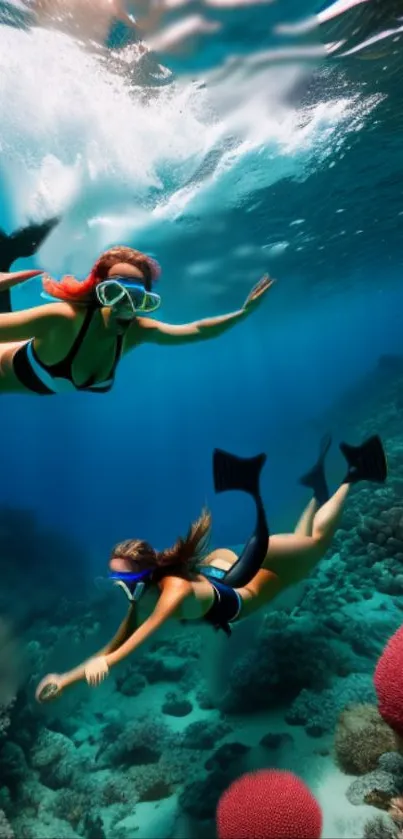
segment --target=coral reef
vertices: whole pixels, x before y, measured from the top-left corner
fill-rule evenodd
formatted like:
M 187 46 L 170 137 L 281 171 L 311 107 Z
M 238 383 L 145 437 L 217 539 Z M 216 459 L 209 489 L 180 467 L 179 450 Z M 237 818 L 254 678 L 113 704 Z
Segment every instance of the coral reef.
M 365 774 L 376 768 L 379 762 L 379 766 L 386 771 L 394 771 L 387 768 L 388 760 L 379 761 L 380 756 L 390 757 L 389 764 L 393 763 L 393 754 L 389 756 L 383 753 L 392 752 L 397 748 L 396 738 L 393 732 L 380 716 L 376 706 L 368 704 L 357 704 L 346 708 L 339 716 L 336 727 L 334 744 L 336 759 L 341 769 L 346 773 L 360 775 Z
M 15 839 L 15 835 L 3 811 L 0 809 L 0 839 Z
M 286 721 L 291 725 L 303 725 L 308 734 L 315 737 L 320 737 L 325 733 L 334 729 L 340 712 L 346 705 L 356 703 L 360 700 L 370 703 L 375 700 L 375 695 L 371 677 L 363 674 L 353 673 L 343 679 L 338 679 L 331 687 L 319 692 L 310 691 L 303 689 L 285 714 Z
M 399 736 L 403 736 L 403 677 L 401 664 L 403 656 L 403 625 L 395 632 L 386 645 L 377 663 L 374 676 L 374 683 L 378 700 L 379 711 L 386 723 L 394 729 Z
M 329 756 L 335 726 L 335 756 L 340 769 L 359 778 L 350 778 L 347 799 L 355 804 L 370 804 L 380 811 L 368 820 L 364 832 L 369 839 L 403 839 L 403 756 L 396 751 L 400 744 L 395 734 L 402 724 L 403 688 L 398 663 L 403 659 L 399 631 L 396 655 L 390 656 L 391 640 L 382 656 L 385 641 L 403 622 L 403 448 L 395 408 L 401 386 L 394 385 L 383 407 L 392 430 L 387 439 L 391 478 L 386 487 L 362 487 L 352 492 L 332 548 L 311 577 L 297 605 L 275 609 L 275 605 L 233 634 L 246 640 L 223 660 L 223 680 L 229 687 L 220 701 L 202 678 L 201 648 L 204 641 L 198 630 L 179 627 L 149 641 L 97 691 L 91 693 L 85 685 L 53 705 L 40 708 L 33 701 L 33 687 L 46 670 L 51 652 L 73 646 L 78 661 L 86 641 L 95 646 L 95 632 L 104 633 L 106 620 L 116 626 L 116 614 L 107 596 L 90 597 L 86 582 L 87 556 L 59 534 L 45 532 L 27 512 L 0 511 L 0 552 L 7 575 L 7 592 L 0 593 L 0 606 L 15 608 L 26 654 L 26 671 L 12 705 L 0 698 L 0 839 L 54 839 L 55 835 L 69 839 L 127 839 L 148 834 L 139 814 L 169 807 L 190 824 L 188 838 L 195 820 L 197 838 L 214 836 L 214 819 L 219 798 L 247 773 L 298 758 L 299 732 L 286 730 L 286 724 L 305 727 L 300 738 L 312 755 Z M 255 805 L 256 775 L 242 798 L 251 837 L 252 814 L 262 814 Z M 357 430 L 357 437 L 378 430 L 378 410 Z M 272 818 L 256 823 L 262 839 L 271 839 Z M 285 822 L 288 837 L 304 821 L 288 806 L 293 822 Z M 285 776 L 270 812 L 280 817 Z M 235 715 L 249 715 L 255 728 L 253 742 L 247 731 L 248 719 L 239 721 Z M 271 789 L 264 787 L 265 804 L 269 809 L 275 774 L 271 773 Z M 310 838 L 318 828 L 307 820 Z M 267 712 L 257 721 L 255 711 Z M 380 656 L 374 680 L 375 661 Z
M 351 783 L 347 790 L 346 795 L 351 804 L 358 805 L 365 803 L 369 803 L 368 796 L 375 793 L 381 796 L 382 804 L 382 809 L 386 809 L 390 800 L 400 792 L 399 784 L 393 775 L 379 769 L 373 771 L 361 776 Z M 372 802 L 374 805 L 376 800 L 381 800 L 373 797 Z
M 224 722 L 213 723 L 213 721 L 207 725 L 201 721 L 197 721 L 188 726 L 184 733 L 182 741 L 183 746 L 189 749 L 195 749 L 204 750 L 213 748 L 216 743 L 232 731 L 231 726 Z
M 386 816 L 380 814 L 370 818 L 364 826 L 364 830 L 363 839 L 396 839 L 396 828 L 392 820 Z
M 402 839 L 403 835 L 403 797 L 399 796 L 391 800 L 390 805 L 389 814 L 397 829 L 396 839 Z
M 161 709 L 163 714 L 176 717 L 183 717 L 189 715 L 193 709 L 193 705 L 185 695 L 180 695 L 174 692 L 168 692 L 165 697 L 165 700 Z
M 320 806 L 306 785 L 297 777 L 289 772 L 273 770 L 245 774 L 234 782 L 221 797 L 218 805 L 216 818 L 218 839 L 320 839 L 322 828 L 322 814 Z
M 0 704 L 0 741 L 6 737 L 7 732 L 10 725 L 10 712 L 12 707 L 12 703 Z

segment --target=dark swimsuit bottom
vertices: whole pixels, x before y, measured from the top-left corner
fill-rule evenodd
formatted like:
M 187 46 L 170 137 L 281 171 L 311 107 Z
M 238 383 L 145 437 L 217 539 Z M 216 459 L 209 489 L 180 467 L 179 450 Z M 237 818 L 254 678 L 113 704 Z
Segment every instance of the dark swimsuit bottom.
M 94 393 L 106 393 L 113 387 L 116 369 L 122 354 L 123 336 L 117 336 L 115 355 L 109 377 L 102 382 L 94 382 L 95 376 L 91 376 L 86 382 L 79 386 L 74 383 L 72 370 L 74 361 L 79 351 L 90 326 L 94 314 L 99 308 L 91 305 L 87 309 L 81 329 L 66 357 L 61 361 L 51 365 L 46 365 L 38 359 L 34 346 L 34 339 L 29 341 L 18 349 L 14 355 L 13 362 L 13 369 L 16 376 L 22 385 L 31 392 L 42 395 L 51 395 L 76 391 L 86 391 Z
M 228 636 L 232 634 L 230 624 L 234 622 L 239 618 L 242 607 L 242 598 L 235 589 L 221 581 L 225 577 L 226 571 L 210 566 L 198 568 L 199 573 L 207 579 L 213 587 L 214 593 L 214 600 L 212 605 L 208 611 L 203 617 L 203 621 L 210 624 L 216 629 L 222 629 Z
M 210 583 L 214 592 L 214 597 L 213 604 L 204 616 L 197 621 L 192 620 L 191 623 L 208 623 L 217 630 L 222 629 L 229 637 L 231 634 L 231 628 L 230 624 L 234 622 L 239 618 L 242 607 L 242 599 L 236 590 L 222 581 L 227 572 L 213 566 L 200 566 L 197 570 L 200 575 L 205 577 Z M 185 624 L 191 621 L 187 619 L 181 619 L 181 623 Z

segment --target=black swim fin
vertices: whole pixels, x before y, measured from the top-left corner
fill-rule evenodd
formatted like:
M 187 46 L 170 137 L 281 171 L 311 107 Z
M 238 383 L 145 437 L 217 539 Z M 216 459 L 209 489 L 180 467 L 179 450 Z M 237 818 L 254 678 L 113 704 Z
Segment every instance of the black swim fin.
M 329 498 L 329 492 L 326 480 L 324 468 L 325 459 L 332 442 L 331 434 L 327 434 L 321 439 L 319 457 L 313 468 L 303 475 L 299 480 L 300 484 L 313 490 L 314 496 L 320 507 L 326 503 Z
M 213 455 L 213 471 L 215 491 L 218 493 L 233 490 L 243 491 L 250 494 L 255 498 L 260 497 L 260 475 L 267 458 L 265 454 L 261 454 L 251 458 L 243 458 L 219 449 L 215 449 Z
M 387 460 L 381 439 L 377 434 L 367 439 L 364 443 L 359 446 L 353 446 L 346 443 L 340 443 L 340 449 L 347 461 L 349 469 L 343 483 L 356 483 L 362 480 L 365 480 L 377 483 L 385 483 L 387 476 Z
M 35 254 L 53 230 L 61 222 L 61 217 L 55 216 L 43 222 L 39 223 L 34 222 L 13 232 L 9 237 L 9 247 L 12 252 L 12 262 L 19 258 L 26 258 Z

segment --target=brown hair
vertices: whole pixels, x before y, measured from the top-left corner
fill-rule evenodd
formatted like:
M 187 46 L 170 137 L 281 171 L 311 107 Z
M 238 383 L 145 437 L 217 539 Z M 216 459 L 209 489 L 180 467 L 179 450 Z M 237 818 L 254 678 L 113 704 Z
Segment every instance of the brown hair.
M 117 557 L 125 559 L 142 569 L 149 568 L 154 568 L 168 573 L 173 570 L 191 572 L 197 564 L 202 562 L 207 552 L 211 527 L 211 514 L 207 509 L 203 509 L 198 519 L 191 524 L 186 537 L 178 539 L 173 546 L 162 551 L 157 551 L 147 542 L 143 540 L 127 540 L 115 546 L 112 552 L 112 557 Z
M 104 252 L 94 264 L 92 271 L 98 280 L 102 280 L 106 279 L 111 268 L 120 263 L 124 263 L 139 269 L 143 273 L 144 285 L 147 291 L 151 291 L 152 283 L 158 278 L 159 272 L 159 266 L 152 258 L 139 251 L 129 247 L 123 246 L 116 246 Z

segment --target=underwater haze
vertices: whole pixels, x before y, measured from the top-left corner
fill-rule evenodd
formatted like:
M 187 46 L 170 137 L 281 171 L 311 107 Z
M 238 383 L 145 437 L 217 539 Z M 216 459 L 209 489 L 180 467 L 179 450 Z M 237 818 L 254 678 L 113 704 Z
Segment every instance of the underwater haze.
M 2 393 L 2 479 L 0 495 L 0 837 L 88 839 L 242 839 L 242 826 L 225 827 L 215 816 L 219 796 L 243 773 L 268 769 L 292 771 L 308 785 L 322 809 L 322 839 L 399 837 L 403 828 L 403 757 L 378 709 L 373 673 L 384 646 L 400 625 L 403 606 L 403 331 L 403 167 L 402 136 L 403 5 L 395 0 L 340 0 L 320 6 L 311 0 L 218 0 L 123 4 L 130 21 L 119 20 L 116 5 L 76 0 L 64 17 L 59 2 L 2 2 L 0 12 L 0 228 L 7 232 L 56 215 L 61 219 L 34 256 L 16 261 L 12 269 L 39 268 L 59 280 L 67 273 L 84 280 L 102 251 L 121 243 L 149 254 L 161 264 L 159 321 L 181 324 L 238 310 L 263 274 L 276 279 L 253 315 L 214 340 L 180 346 L 141 346 L 121 361 L 113 389 L 106 394 L 76 393 L 49 397 Z M 234 627 L 230 638 L 208 626 L 169 623 L 92 690 L 84 681 L 54 703 L 35 702 L 36 684 L 48 673 L 60 673 L 101 649 L 125 615 L 120 591 L 106 591 L 107 564 L 113 545 L 126 539 L 145 539 L 159 551 L 176 541 L 206 506 L 213 512 L 212 547 L 238 549 L 249 536 L 256 520 L 253 500 L 242 492 L 216 494 L 211 461 L 215 447 L 245 458 L 267 454 L 260 485 L 271 534 L 292 533 L 311 493 L 298 479 L 315 463 L 323 434 L 333 436 L 325 473 L 332 493 L 347 469 L 338 443 L 361 444 L 367 436 L 380 434 L 390 469 L 385 486 L 353 486 L 334 539 L 322 560 L 281 598 Z M 310 833 L 309 818 L 296 815 L 292 825 L 251 824 L 249 836 L 265 839 L 299 836 L 298 817 Z M 14 311 L 47 304 L 41 296 L 41 278 L 34 278 L 11 292 Z M 364 741 L 373 744 L 361 761 L 350 759 Z M 389 815 L 393 798 L 401 802 L 400 817 Z M 142 20 L 141 43 L 128 24 Z M 360 723 L 345 719 L 352 702 Z

